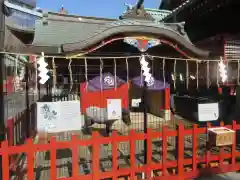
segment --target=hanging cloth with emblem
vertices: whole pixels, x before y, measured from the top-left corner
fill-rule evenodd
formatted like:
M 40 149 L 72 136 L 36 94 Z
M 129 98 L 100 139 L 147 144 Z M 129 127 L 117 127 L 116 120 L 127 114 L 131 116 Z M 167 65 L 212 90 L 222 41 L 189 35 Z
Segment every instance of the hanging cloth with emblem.
M 148 49 L 158 45 L 162 43 L 159 41 L 161 40 L 157 39 L 142 37 L 126 37 L 125 39 L 124 37 L 124 42 L 135 47 L 139 49 L 139 51 L 144 52 L 148 50 Z

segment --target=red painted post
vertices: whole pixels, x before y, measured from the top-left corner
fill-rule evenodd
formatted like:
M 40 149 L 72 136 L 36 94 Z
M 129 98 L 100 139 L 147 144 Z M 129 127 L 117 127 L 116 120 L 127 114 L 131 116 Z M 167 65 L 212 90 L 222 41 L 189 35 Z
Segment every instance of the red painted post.
M 218 91 L 219 95 L 222 94 L 222 88 L 220 87 L 218 87 Z
M 197 142 L 198 144 L 197 140 L 198 132 L 197 133 L 198 127 L 197 123 L 196 125 L 195 123 L 193 126 L 192 143 L 193 141 L 192 149 L 193 147 L 192 152 L 193 152 L 192 155 L 192 162 L 193 160 L 192 167 L 194 173 L 197 169 L 197 145 L 198 147 Z
M 100 145 L 98 141 L 98 137 L 100 136 L 98 132 L 93 132 L 92 135 L 92 150 L 93 148 L 92 157 L 92 180 L 99 180 L 100 178 L 100 171 L 99 173 L 100 169 L 99 167 L 100 161 Z
M 34 148 L 33 139 L 29 139 L 28 141 L 27 139 L 27 142 L 25 146 L 27 155 L 27 166 L 28 172 L 27 170 L 28 179 L 30 180 L 34 179 Z
M 135 131 L 133 130 L 131 130 L 129 135 L 130 137 L 130 169 L 131 167 L 130 179 L 134 179 L 135 177 Z
M 3 141 L 1 144 L 1 149 L 0 149 L 2 157 L 2 177 L 0 177 L 0 179 L 5 180 L 10 180 L 9 169 L 9 156 L 8 151 L 9 153 L 8 146 L 8 141 Z
M 147 169 L 145 178 L 148 179 L 152 178 L 151 177 L 151 168 L 148 168 L 151 166 L 152 162 L 152 135 L 151 137 L 152 133 L 152 129 L 150 127 L 149 129 L 148 127 L 146 136 L 147 140 L 147 150 L 148 148 L 147 153 L 147 166 L 146 170 Z
M 49 146 L 51 147 L 50 150 L 50 166 L 51 164 L 50 168 L 51 166 L 50 171 L 51 179 L 55 179 L 57 178 L 56 169 L 57 163 L 56 165 L 56 160 L 57 156 L 56 151 L 56 149 L 57 151 L 56 146 L 57 141 L 56 143 L 56 137 L 51 137 Z
M 170 88 L 165 88 L 165 93 L 164 100 L 165 98 L 164 105 L 164 119 L 167 120 L 171 120 L 171 116 L 170 105 Z
M 78 141 L 79 141 L 77 136 L 75 135 L 73 135 L 72 138 L 72 145 L 73 143 L 72 152 L 72 177 L 74 178 L 78 178 L 79 174 L 79 170 L 78 166 L 79 168 L 78 161 Z
M 166 110 L 169 110 L 170 108 L 170 88 L 165 88 L 165 95 L 164 99 L 165 97 L 165 102 L 164 107 L 165 105 L 164 109 Z
M 117 142 L 114 140 L 117 139 L 118 136 L 116 131 L 115 130 L 112 134 L 112 140 L 113 138 L 112 145 L 112 172 L 113 176 L 112 178 L 113 180 L 117 180 L 118 178 L 116 175 L 116 174 L 118 167 L 118 149 Z
M 180 123 L 179 122 L 178 129 L 178 153 L 177 151 L 178 155 L 178 175 L 179 179 L 184 179 L 184 125 Z
M 235 119 L 232 123 L 232 130 L 235 131 L 235 134 L 233 140 L 232 149 L 232 153 L 231 162 L 232 166 L 235 166 L 236 162 L 236 133 L 237 128 L 236 127 L 237 125 Z
M 163 129 L 162 134 L 163 132 L 162 139 L 162 175 L 165 176 L 167 175 L 167 165 L 166 167 L 167 159 L 168 152 L 167 149 L 167 145 L 168 147 L 167 141 L 168 133 L 167 135 L 168 131 L 168 127 L 166 126 L 164 126 Z

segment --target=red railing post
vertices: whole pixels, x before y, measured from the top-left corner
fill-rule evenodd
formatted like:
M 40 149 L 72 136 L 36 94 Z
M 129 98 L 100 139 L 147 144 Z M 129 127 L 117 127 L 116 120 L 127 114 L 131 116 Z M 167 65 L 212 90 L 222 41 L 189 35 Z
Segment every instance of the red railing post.
M 145 178 L 148 179 L 152 178 L 151 177 L 151 167 L 150 169 L 152 162 L 152 135 L 151 137 L 152 133 L 152 129 L 150 127 L 149 129 L 148 127 L 146 136 L 147 140 L 147 150 L 148 148 L 147 153 L 147 163 L 146 174 Z
M 192 155 L 192 159 L 193 163 L 192 164 L 192 169 L 194 173 L 197 169 L 197 142 L 198 144 L 197 140 L 198 132 L 197 133 L 198 127 L 197 123 L 196 125 L 195 123 L 193 126 L 192 142 L 192 153 L 193 151 Z
M 178 128 L 178 153 L 177 151 L 178 155 L 178 173 L 179 179 L 184 179 L 184 125 L 181 123 L 179 123 Z
M 135 177 L 135 131 L 133 130 L 131 130 L 129 135 L 130 137 L 130 169 L 131 167 L 130 179 L 134 179 Z
M 167 164 L 166 166 L 167 162 L 168 150 L 167 151 L 168 143 L 167 141 L 169 140 L 167 139 L 168 137 L 168 127 L 166 126 L 164 126 L 162 132 L 162 175 L 165 176 L 167 175 Z
M 171 120 L 171 116 L 170 105 L 170 88 L 165 88 L 164 99 L 165 100 L 164 103 L 164 119 L 167 120 Z
M 114 140 L 117 139 L 118 136 L 116 131 L 115 130 L 112 134 L 112 143 L 111 141 L 112 147 L 112 172 L 113 176 L 112 178 L 113 180 L 117 180 L 119 178 L 115 175 L 117 174 L 118 164 L 118 149 L 117 142 Z
M 3 141 L 1 144 L 1 150 L 0 148 L 2 159 L 2 176 L 4 177 L 0 177 L 1 178 L 3 179 L 1 180 L 10 180 L 9 169 L 9 156 L 8 151 L 9 153 L 8 146 L 8 141 Z
M 25 144 L 27 156 L 27 166 L 28 172 L 27 170 L 28 179 L 30 180 L 34 179 L 34 148 L 33 139 L 28 139 L 26 145 Z
M 57 178 L 56 169 L 57 164 L 56 163 L 57 154 L 56 151 L 57 150 L 56 145 L 57 141 L 56 143 L 56 137 L 51 137 L 49 146 L 51 147 L 50 150 L 50 166 L 51 164 L 50 168 L 51 166 L 50 170 L 50 174 L 51 180 L 55 180 Z
M 92 157 L 92 180 L 100 180 L 100 174 L 99 170 L 100 171 L 99 167 L 100 161 L 100 145 L 98 141 L 98 137 L 100 136 L 98 132 L 97 133 L 96 131 L 92 133 L 92 150 L 93 148 Z
M 78 141 L 79 141 L 77 136 L 73 135 L 75 136 L 72 136 L 72 141 L 73 145 L 72 150 L 72 177 L 77 179 L 79 174 L 79 170 L 78 166 L 79 168 L 78 161 Z

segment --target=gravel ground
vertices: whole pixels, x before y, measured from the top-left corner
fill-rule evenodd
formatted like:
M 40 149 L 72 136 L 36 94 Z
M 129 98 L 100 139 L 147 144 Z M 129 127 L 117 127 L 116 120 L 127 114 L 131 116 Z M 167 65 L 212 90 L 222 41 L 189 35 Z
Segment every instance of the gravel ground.
M 67 177 L 71 176 L 71 168 L 69 165 L 71 161 L 71 150 L 67 149 L 57 151 L 57 156 L 59 157 L 57 161 L 57 178 L 63 177 Z M 113 129 L 117 130 L 121 134 L 128 134 L 129 130 L 134 129 L 139 132 L 143 132 L 143 113 L 131 113 L 132 126 L 128 127 L 120 121 L 114 122 Z M 155 116 L 151 114 L 148 114 L 148 127 L 150 127 L 155 131 L 161 131 L 162 125 L 168 125 L 169 128 L 174 128 L 176 124 L 180 121 L 187 125 L 191 125 L 190 122 L 185 121 L 179 117 L 172 117 L 175 118 L 171 121 L 166 122 L 161 118 Z M 91 173 L 91 154 L 92 152 L 91 147 L 79 147 L 79 174 L 86 174 Z M 45 180 L 49 179 L 50 172 L 49 161 L 49 152 L 40 152 L 37 157 L 37 164 L 42 166 L 39 170 L 40 180 Z M 118 152 L 119 156 L 118 160 L 119 168 L 126 168 L 130 166 L 129 161 L 129 156 L 130 146 L 128 142 L 123 142 L 118 144 Z M 100 167 L 102 171 L 107 171 L 111 170 L 112 164 L 112 160 L 111 155 L 112 149 L 111 145 L 106 144 L 101 146 L 101 160 Z M 78 135 L 80 139 L 87 139 L 91 137 L 91 135 L 87 133 L 87 134 L 80 131 L 73 132 L 61 133 L 57 135 L 57 140 L 63 141 L 67 141 L 71 139 L 71 134 Z M 152 143 L 153 153 L 153 161 L 157 162 L 161 161 L 161 139 L 154 139 Z M 140 165 L 144 162 L 144 141 L 136 141 L 136 163 Z M 175 157 L 175 144 L 176 146 L 175 138 L 168 138 L 168 151 L 169 149 L 168 158 L 174 161 Z M 98 131 L 104 136 L 104 125 L 94 125 L 90 131 Z M 186 137 L 185 144 L 186 147 L 191 147 L 191 137 Z M 188 155 L 192 155 L 190 151 Z M 203 139 L 202 134 L 200 139 Z M 56 134 L 53 135 L 56 136 Z
M 63 177 L 67 177 L 71 176 L 71 169 L 70 165 L 72 160 L 71 155 L 71 150 L 67 149 L 63 149 L 65 150 L 60 150 L 56 153 L 59 158 L 57 158 L 57 178 Z M 115 122 L 112 129 L 116 130 L 122 134 L 127 134 L 131 129 L 135 129 L 137 131 L 143 131 L 143 113 L 131 113 L 132 126 L 128 127 L 122 123 L 122 121 Z M 91 173 L 91 157 L 92 151 L 91 147 L 79 147 L 79 174 L 86 174 Z M 50 164 L 48 152 L 42 152 L 37 155 L 36 163 L 42 167 L 39 168 L 40 180 L 48 180 L 50 175 L 50 169 L 49 164 Z M 101 154 L 100 156 L 101 160 L 100 167 L 102 171 L 107 171 L 111 170 L 112 166 L 112 159 L 111 157 L 112 149 L 111 145 L 105 144 L 101 146 Z M 126 168 L 130 166 L 129 162 L 129 158 L 130 144 L 126 142 L 122 142 L 118 144 L 119 164 L 119 168 Z M 57 140 L 62 141 L 66 141 L 71 140 L 71 135 L 73 134 L 78 135 L 80 139 L 87 139 L 91 137 L 89 133 L 86 134 L 81 131 L 75 131 L 77 132 L 59 133 L 57 136 Z M 148 126 L 154 129 L 159 131 L 159 129 L 163 124 L 167 125 L 162 118 L 157 117 L 152 115 L 153 114 L 148 114 Z M 136 141 L 136 164 L 143 164 L 144 160 L 144 141 Z M 158 161 L 161 159 L 160 154 L 160 149 L 161 143 L 159 139 L 155 139 L 153 143 L 153 151 L 155 151 L 153 158 Z M 104 135 L 104 125 L 97 125 L 95 124 L 90 131 L 100 131 L 100 134 Z M 168 148 L 174 149 L 174 147 L 170 147 Z M 172 156 L 171 159 L 176 158 Z M 53 135 L 56 136 L 56 134 Z

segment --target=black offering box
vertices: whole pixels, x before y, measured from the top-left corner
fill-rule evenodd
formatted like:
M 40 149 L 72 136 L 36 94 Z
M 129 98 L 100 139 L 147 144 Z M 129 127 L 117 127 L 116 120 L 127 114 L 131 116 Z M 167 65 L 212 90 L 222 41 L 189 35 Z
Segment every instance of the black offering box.
M 218 101 L 217 100 L 213 100 L 206 97 L 200 97 L 182 96 L 175 96 L 175 105 L 177 114 L 195 123 L 201 124 L 198 119 L 198 104 L 216 103 L 218 103 Z

